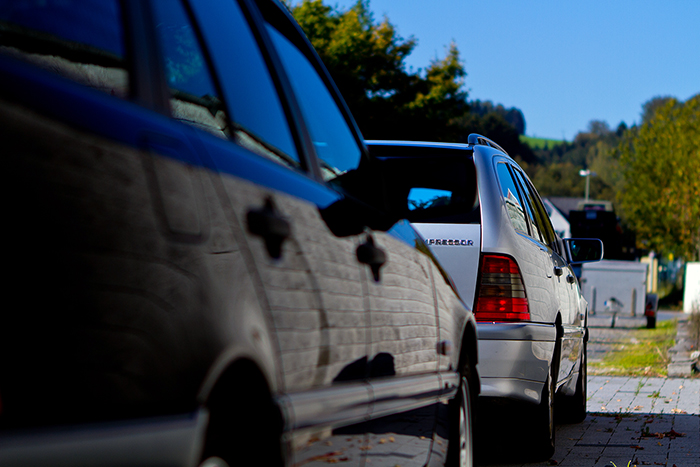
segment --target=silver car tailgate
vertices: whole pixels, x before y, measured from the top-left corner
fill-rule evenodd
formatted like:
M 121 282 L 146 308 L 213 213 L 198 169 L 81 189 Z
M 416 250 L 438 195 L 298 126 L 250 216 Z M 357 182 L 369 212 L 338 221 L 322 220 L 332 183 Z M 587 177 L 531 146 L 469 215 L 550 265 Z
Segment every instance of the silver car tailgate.
M 462 299 L 468 306 L 473 307 L 473 303 L 478 272 L 481 241 L 481 224 L 453 224 L 413 223 L 412 225 L 419 233 L 443 267 L 451 276 Z

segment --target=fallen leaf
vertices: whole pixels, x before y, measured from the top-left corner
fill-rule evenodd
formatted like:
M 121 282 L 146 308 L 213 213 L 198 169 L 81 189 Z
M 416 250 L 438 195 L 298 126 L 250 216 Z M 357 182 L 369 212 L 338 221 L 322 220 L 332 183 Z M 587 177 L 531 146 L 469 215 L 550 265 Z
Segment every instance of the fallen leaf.
M 674 408 L 673 410 L 672 408 L 672 413 L 681 414 L 686 414 L 688 413 L 684 410 L 678 409 L 679 408 Z
M 632 409 L 635 410 L 642 410 L 643 408 L 643 406 L 639 405 L 636 406 Z
M 389 441 L 393 443 L 394 441 L 395 443 L 395 439 L 392 435 L 392 437 L 389 437 Z

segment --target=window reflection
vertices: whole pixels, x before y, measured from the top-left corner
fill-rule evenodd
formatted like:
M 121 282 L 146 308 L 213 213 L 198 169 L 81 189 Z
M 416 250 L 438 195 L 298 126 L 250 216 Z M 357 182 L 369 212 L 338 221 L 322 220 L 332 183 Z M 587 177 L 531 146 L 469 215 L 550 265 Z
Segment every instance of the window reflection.
M 451 203 L 452 193 L 451 191 L 428 188 L 412 188 L 409 193 L 408 198 L 408 207 L 409 211 L 422 210 L 430 209 L 442 206 L 446 206 Z
M 115 1 L 95 0 L 46 0 L 39 2 L 0 1 L 0 53 L 23 60 L 82 84 L 122 98 L 128 98 L 129 92 L 123 37 L 121 11 Z
M 268 24 L 268 29 L 275 44 L 299 102 L 311 135 L 321 166 L 324 179 L 331 180 L 346 172 L 357 168 L 360 162 L 361 150 L 356 142 L 353 134 L 325 84 L 312 64 L 295 45 L 273 27 Z

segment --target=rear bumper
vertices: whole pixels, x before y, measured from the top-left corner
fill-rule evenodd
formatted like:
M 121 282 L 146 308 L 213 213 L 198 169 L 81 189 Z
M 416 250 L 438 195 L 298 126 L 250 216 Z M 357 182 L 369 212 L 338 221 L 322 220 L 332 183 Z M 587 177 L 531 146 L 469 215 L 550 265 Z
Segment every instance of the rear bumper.
M 197 464 L 203 443 L 208 416 L 204 409 L 191 414 L 153 419 L 57 428 L 5 433 L 0 433 L 0 466 L 34 465 L 49 466 L 143 466 L 150 465 L 173 466 L 189 466 Z
M 556 325 L 527 323 L 478 323 L 479 369 L 481 380 L 481 396 L 505 398 L 535 403 L 539 403 L 543 386 L 546 380 L 554 352 L 556 337 Z

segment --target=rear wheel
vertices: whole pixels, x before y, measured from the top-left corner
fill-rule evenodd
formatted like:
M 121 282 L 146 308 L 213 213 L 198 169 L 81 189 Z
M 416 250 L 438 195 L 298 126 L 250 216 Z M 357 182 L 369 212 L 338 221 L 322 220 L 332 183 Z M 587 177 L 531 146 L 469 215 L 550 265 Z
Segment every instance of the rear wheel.
M 473 449 L 472 410 L 472 397 L 467 378 L 462 376 L 459 391 L 452 403 L 450 419 L 450 435 L 448 447 L 448 455 L 446 465 L 450 467 L 471 467 L 474 465 L 473 456 Z
M 282 421 L 280 411 L 273 401 L 262 375 L 249 364 L 243 363 L 224 375 L 212 392 L 208 404 L 209 420 L 200 467 L 232 467 L 236 465 L 249 465 L 280 466 L 285 465 L 281 441 Z
M 587 410 L 587 343 L 584 341 L 580 364 L 579 374 L 574 395 L 562 398 L 560 406 L 557 407 L 557 412 L 561 417 L 564 422 L 571 423 L 580 423 L 586 418 Z
M 555 447 L 554 405 L 554 385 L 550 369 L 550 373 L 544 385 L 542 393 L 541 402 L 533 408 L 531 419 L 531 453 L 534 458 L 540 460 L 544 460 L 548 459 L 553 455 Z

